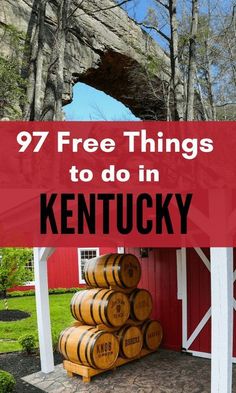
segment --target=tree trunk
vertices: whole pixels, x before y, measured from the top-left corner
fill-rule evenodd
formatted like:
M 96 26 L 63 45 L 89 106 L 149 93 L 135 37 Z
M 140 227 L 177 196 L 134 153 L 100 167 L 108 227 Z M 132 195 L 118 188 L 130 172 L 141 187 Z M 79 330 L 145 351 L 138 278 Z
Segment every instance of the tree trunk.
M 38 46 L 39 27 L 38 24 L 35 28 L 34 35 L 33 33 L 31 44 L 31 51 L 29 60 L 29 64 L 27 80 L 26 101 L 23 111 L 23 116 L 24 120 L 33 120 L 32 110 L 33 106 L 35 90 L 35 83 L 36 65 Z
M 200 83 L 198 79 L 198 76 L 196 72 L 196 79 L 198 90 L 198 94 L 200 103 L 201 103 L 203 119 L 204 121 L 208 121 L 209 120 L 207 111 L 203 97 L 201 84 Z
M 44 33 L 45 11 L 48 0 L 40 0 L 37 5 L 35 12 L 37 12 L 37 20 L 36 24 L 30 45 L 31 51 L 29 61 L 28 78 L 27 93 L 26 91 L 27 100 L 23 111 L 24 115 L 23 116 L 25 120 L 39 120 L 42 103 L 41 97 L 42 93 L 42 85 L 43 63 L 44 56 L 43 53 L 43 49 L 45 40 Z
M 191 31 L 189 43 L 189 59 L 188 74 L 187 95 L 186 118 L 187 121 L 191 121 L 194 120 L 194 90 L 195 86 L 196 64 L 196 37 L 198 30 L 198 0 L 192 0 L 192 14 Z
M 9 309 L 8 304 L 7 295 L 7 291 L 5 290 L 3 290 L 4 304 L 5 310 L 8 310 Z
M 206 84 L 208 95 L 209 102 L 210 106 L 210 120 L 216 120 L 216 109 L 214 99 L 212 84 L 211 67 L 209 52 L 208 38 L 205 41 L 205 47 L 206 67 L 205 76 Z
M 42 93 L 43 87 L 42 89 L 43 77 L 43 70 L 44 56 L 43 51 L 45 39 L 44 30 L 45 16 L 47 1 L 49 0 L 42 0 L 40 5 L 39 14 L 39 26 L 38 45 L 38 49 L 36 65 L 35 87 L 34 102 L 34 120 L 40 120 L 40 117 L 42 109 Z
M 228 50 L 229 56 L 229 60 L 232 70 L 233 81 L 236 88 L 236 68 L 235 55 L 234 55 L 231 43 L 231 41 L 228 36 L 228 34 L 226 31 L 226 38 Z
M 173 88 L 174 112 L 174 120 L 183 120 L 183 86 L 180 77 L 179 65 L 178 50 L 178 25 L 176 11 L 176 0 L 170 0 L 168 9 L 169 13 L 170 23 L 171 34 L 170 43 L 170 50 L 171 72 L 171 81 Z
M 61 0 L 60 6 L 58 12 L 58 25 L 57 30 L 55 34 L 55 38 L 52 51 L 50 64 L 49 66 L 43 109 L 41 115 L 41 120 L 62 120 L 62 99 L 64 83 L 64 63 L 65 51 L 67 28 L 67 20 L 69 8 L 71 0 Z

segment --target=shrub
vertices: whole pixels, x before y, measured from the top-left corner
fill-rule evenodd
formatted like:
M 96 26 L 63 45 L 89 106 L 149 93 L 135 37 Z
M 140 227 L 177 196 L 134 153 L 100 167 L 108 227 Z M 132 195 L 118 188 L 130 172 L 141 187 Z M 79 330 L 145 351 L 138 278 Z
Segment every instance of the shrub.
M 10 373 L 0 370 L 0 392 L 3 393 L 9 393 L 13 392 L 13 391 L 15 384 L 16 383 L 14 378 Z
M 84 288 L 56 288 L 54 289 L 49 289 L 49 295 L 58 294 L 75 293 L 76 292 L 83 289 Z M 27 291 L 18 291 L 8 292 L 7 296 L 10 298 L 16 297 L 33 296 L 35 295 L 35 290 L 29 290 Z
M 49 294 L 61 294 L 70 293 L 74 293 L 83 288 L 55 288 L 53 289 L 49 289 Z
M 34 290 L 29 290 L 27 291 L 18 291 L 8 292 L 7 296 L 10 298 L 17 297 L 32 296 L 36 295 Z
M 28 354 L 32 353 L 36 345 L 36 340 L 34 335 L 30 334 L 26 334 L 22 336 L 18 340 L 20 344 L 21 345 L 23 350 Z

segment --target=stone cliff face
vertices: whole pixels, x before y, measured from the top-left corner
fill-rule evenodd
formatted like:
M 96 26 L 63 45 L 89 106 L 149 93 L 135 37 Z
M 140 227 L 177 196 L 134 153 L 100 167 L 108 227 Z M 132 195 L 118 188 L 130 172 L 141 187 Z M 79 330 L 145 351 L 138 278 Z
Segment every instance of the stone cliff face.
M 135 115 L 145 119 L 165 119 L 165 108 L 164 95 L 165 83 L 168 79 L 169 59 L 153 39 L 132 20 L 127 15 L 125 11 L 118 7 L 111 8 L 115 3 L 111 0 L 73 0 L 73 6 L 78 8 L 75 14 L 71 16 L 70 25 L 66 38 L 64 77 L 64 88 L 63 103 L 67 105 L 72 99 L 72 87 L 74 83 L 80 81 L 99 89 L 112 96 L 128 106 Z M 37 18 L 37 6 L 38 0 L 2 0 L 0 12 L 0 26 L 3 31 L 5 25 L 13 25 L 20 31 L 24 31 L 29 38 L 34 35 Z M 58 0 L 49 0 L 46 9 L 46 18 L 44 26 L 46 41 L 44 48 L 44 55 L 43 66 L 47 67 L 52 45 L 52 38 L 56 28 Z M 3 38 L 3 43 L 0 53 L 8 50 Z

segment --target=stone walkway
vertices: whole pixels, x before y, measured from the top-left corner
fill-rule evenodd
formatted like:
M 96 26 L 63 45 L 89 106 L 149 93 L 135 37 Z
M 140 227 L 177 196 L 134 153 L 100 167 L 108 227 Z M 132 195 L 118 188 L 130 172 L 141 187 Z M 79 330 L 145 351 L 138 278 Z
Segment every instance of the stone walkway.
M 56 366 L 54 373 L 46 375 L 40 372 L 38 372 L 22 379 L 48 393 L 112 393 L 110 392 L 119 393 L 210 393 L 210 360 L 198 358 L 170 351 L 162 350 L 144 358 L 122 366 L 113 371 L 109 371 L 94 377 L 90 384 L 84 384 L 79 376 L 78 377 L 68 378 L 66 373 L 62 365 Z M 236 393 L 236 367 L 234 366 L 233 382 L 234 381 L 233 393 Z

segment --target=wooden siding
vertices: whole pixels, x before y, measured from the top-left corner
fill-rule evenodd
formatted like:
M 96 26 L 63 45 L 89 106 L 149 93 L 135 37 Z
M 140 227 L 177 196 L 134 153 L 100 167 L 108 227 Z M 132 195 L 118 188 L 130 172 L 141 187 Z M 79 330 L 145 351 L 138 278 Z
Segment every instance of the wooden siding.
M 79 284 L 79 276 L 78 253 L 78 248 L 57 248 L 53 254 L 48 260 L 48 278 L 49 288 L 63 288 L 80 287 L 84 287 L 84 284 Z M 113 248 L 109 248 L 101 247 L 99 250 L 100 255 L 118 251 Z
M 140 260 L 142 268 L 142 276 L 139 287 L 148 289 L 151 293 L 153 298 L 153 312 L 152 317 L 159 320 L 163 326 L 164 336 L 162 346 L 169 349 L 180 350 L 182 342 L 182 317 L 181 302 L 177 298 L 177 280 L 176 257 L 176 249 L 162 249 L 164 248 L 149 250 L 149 257 L 141 259 L 139 253 L 139 249 L 130 248 L 126 248 L 126 252 L 134 253 Z

